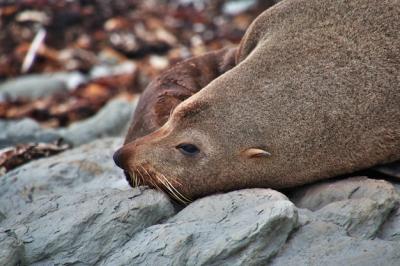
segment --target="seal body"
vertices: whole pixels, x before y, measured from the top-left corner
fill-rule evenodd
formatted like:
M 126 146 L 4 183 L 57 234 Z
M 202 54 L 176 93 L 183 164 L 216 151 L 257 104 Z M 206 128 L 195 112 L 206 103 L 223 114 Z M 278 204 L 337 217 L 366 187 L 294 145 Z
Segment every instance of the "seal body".
M 128 141 L 115 155 L 116 163 L 127 171 L 137 185 L 146 184 L 165 191 L 178 200 L 186 202 L 208 194 L 250 187 L 287 188 L 356 171 L 400 159 L 400 0 L 375 1 L 371 0 L 287 0 L 279 3 L 260 15 L 249 28 L 236 52 L 234 67 L 221 75 L 199 91 L 176 106 L 164 125 L 151 133 L 133 141 Z

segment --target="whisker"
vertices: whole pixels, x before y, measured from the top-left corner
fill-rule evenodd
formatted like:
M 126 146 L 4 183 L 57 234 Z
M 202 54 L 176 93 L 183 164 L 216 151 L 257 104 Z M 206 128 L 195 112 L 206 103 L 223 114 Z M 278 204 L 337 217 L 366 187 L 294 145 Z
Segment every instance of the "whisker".
M 166 191 L 163 192 L 165 192 L 169 195 L 173 197 L 175 199 L 179 201 L 180 200 L 178 196 L 174 193 L 173 192 L 169 186 L 168 187 L 168 183 L 167 185 L 164 180 L 160 179 L 158 175 L 157 178 L 159 181 L 160 182 L 161 182 L 164 187 Z
M 133 183 L 133 186 L 134 188 L 137 187 L 135 175 L 134 171 L 130 171 L 129 174 L 130 177 Z
M 166 175 L 161 174 L 163 178 L 164 178 L 166 182 L 168 182 L 173 189 L 180 195 L 181 195 L 181 197 L 190 203 L 191 201 L 192 203 L 192 200 L 188 198 L 178 191 L 168 180 L 165 176 Z M 177 179 L 173 180 L 176 181 L 176 180 Z
M 136 187 L 136 184 L 134 176 L 135 178 L 135 176 L 133 171 L 129 171 L 128 174 L 128 176 L 132 182 L 133 187 Z
M 143 166 L 139 166 L 145 173 L 148 177 L 148 181 L 156 188 L 160 191 L 163 191 L 152 178 L 150 174 L 148 172 Z
M 140 186 L 140 182 L 138 181 L 140 181 L 137 173 L 135 173 L 135 181 L 137 186 L 139 187 Z
M 138 175 L 138 181 L 139 185 L 140 183 L 144 183 L 145 178 L 143 176 L 142 172 L 139 170 L 137 171 Z
M 158 177 L 160 181 L 161 182 L 162 182 L 164 186 L 168 191 L 167 194 L 171 195 L 174 198 L 179 202 L 183 203 L 184 205 L 185 203 L 185 201 L 177 194 L 176 194 L 169 184 L 160 176 Z M 169 192 L 171 193 L 168 193 Z
M 165 176 L 166 175 L 160 174 L 160 175 L 164 181 L 168 184 L 168 188 L 169 186 L 174 192 L 174 194 L 178 194 L 180 198 L 181 198 L 183 202 L 184 200 L 184 203 L 188 203 L 192 202 L 191 200 L 186 197 L 175 188 Z
M 162 174 L 150 169 L 149 172 L 143 165 L 138 165 L 136 171 L 134 171 L 133 175 L 135 178 L 135 185 L 140 187 L 140 183 L 145 184 L 147 183 L 157 190 L 164 192 L 179 202 L 183 204 L 188 204 L 193 201 L 187 197 L 180 192 L 178 190 L 171 182 L 176 183 L 181 187 L 181 183 L 175 178 L 171 181 L 168 180 L 165 175 Z

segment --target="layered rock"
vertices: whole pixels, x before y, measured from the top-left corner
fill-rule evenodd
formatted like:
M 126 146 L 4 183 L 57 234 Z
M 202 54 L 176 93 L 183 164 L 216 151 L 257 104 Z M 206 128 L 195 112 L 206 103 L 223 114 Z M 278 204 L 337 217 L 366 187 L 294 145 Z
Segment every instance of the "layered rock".
M 197 200 L 184 208 L 175 205 L 162 193 L 143 187 L 131 189 L 118 168 L 113 165 L 112 154 L 122 142 L 122 138 L 103 138 L 52 157 L 31 162 L 0 177 L 0 265 L 28 264 L 33 265 L 53 264 L 100 265 L 267 265 L 400 265 L 400 231 L 399 186 L 395 181 L 381 180 L 359 177 L 327 181 L 294 189 L 289 198 L 277 191 L 266 189 L 248 189 L 210 196 Z

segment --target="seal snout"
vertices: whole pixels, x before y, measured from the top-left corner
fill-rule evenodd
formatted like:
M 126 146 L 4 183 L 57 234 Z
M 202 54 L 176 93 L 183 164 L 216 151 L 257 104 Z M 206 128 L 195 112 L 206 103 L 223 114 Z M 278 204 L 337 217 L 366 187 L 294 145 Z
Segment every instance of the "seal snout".
M 124 173 L 126 179 L 131 187 L 135 187 L 131 174 L 132 171 L 130 170 L 131 168 L 129 165 L 129 161 L 131 161 L 133 155 L 133 151 L 132 151 L 125 146 L 123 146 L 117 150 L 113 155 L 113 159 L 116 165 L 122 169 Z
M 130 165 L 132 163 L 134 156 L 134 150 L 135 146 L 133 146 L 130 144 L 123 146 L 116 151 L 113 156 L 113 159 L 116 165 L 126 171 L 129 171 Z

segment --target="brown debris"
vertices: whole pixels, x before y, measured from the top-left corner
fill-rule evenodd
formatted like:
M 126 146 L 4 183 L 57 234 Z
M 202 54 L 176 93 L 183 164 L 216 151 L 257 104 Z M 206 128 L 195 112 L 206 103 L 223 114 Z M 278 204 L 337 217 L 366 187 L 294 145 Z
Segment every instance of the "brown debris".
M 100 78 L 95 81 L 85 85 L 81 86 L 73 92 L 60 94 L 44 98 L 34 101 L 23 101 L 25 100 L 0 102 L 0 118 L 5 119 L 16 119 L 29 117 L 41 122 L 48 126 L 55 127 L 66 126 L 73 122 L 87 118 L 94 114 L 102 107 L 106 104 L 108 100 L 119 95 L 127 93 L 135 81 L 135 75 L 120 75 L 103 78 Z
M 23 144 L 12 147 L 7 148 L 0 150 L 0 175 L 14 168 L 32 160 L 53 155 L 61 152 L 67 149 L 68 145 L 65 144 L 61 145 L 58 143 L 53 144 L 49 143 L 38 143 L 36 144 Z
M 11 119 L 31 117 L 47 126 L 64 126 L 94 114 L 108 101 L 119 94 L 131 94 L 140 93 L 151 80 L 170 65 L 189 57 L 199 55 L 205 52 L 237 44 L 251 21 L 273 1 L 259 1 L 259 5 L 236 15 L 224 14 L 221 10 L 226 1 L 222 0 L 215 1 L 205 0 L 200 4 L 183 4 L 179 0 L 161 1 L 127 0 L 117 1 L 106 0 L 80 1 L 22 0 L 24 1 L 10 1 L 6 4 L 0 4 L 0 80 L 18 76 L 24 61 L 26 66 L 21 69 L 30 73 L 45 73 L 61 71 L 79 71 L 85 74 L 104 61 L 118 65 L 129 61 L 138 67 L 133 73 L 92 80 L 69 92 L 32 101 L 22 100 L 0 102 L 0 118 Z M 36 49 L 31 48 L 40 28 L 47 33 Z

